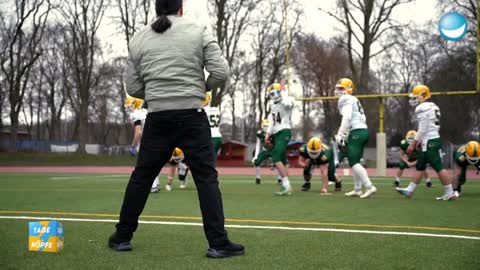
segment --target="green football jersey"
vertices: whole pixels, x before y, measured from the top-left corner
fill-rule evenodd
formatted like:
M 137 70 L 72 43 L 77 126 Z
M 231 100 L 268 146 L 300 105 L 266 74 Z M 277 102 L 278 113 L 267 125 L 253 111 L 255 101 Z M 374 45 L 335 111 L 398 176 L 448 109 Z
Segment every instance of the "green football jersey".
M 407 149 L 409 145 L 409 144 L 406 139 L 405 139 L 401 141 L 400 147 L 408 157 L 409 161 L 414 161 L 418 159 L 418 154 L 417 150 L 414 150 L 411 155 L 408 155 L 407 153 Z
M 480 161 L 479 159 L 476 163 L 472 164 L 466 159 L 465 145 L 461 145 L 454 150 L 454 158 L 456 163 L 461 167 L 467 167 L 470 165 L 476 166 L 477 170 L 480 170 Z
M 322 150 L 317 158 L 314 159 L 309 156 L 307 149 L 307 144 L 305 144 L 300 147 L 299 152 L 299 153 L 302 157 L 307 158 L 311 160 L 312 164 L 318 165 L 327 164 L 333 157 L 333 152 L 332 148 L 327 146 L 328 145 L 322 145 Z

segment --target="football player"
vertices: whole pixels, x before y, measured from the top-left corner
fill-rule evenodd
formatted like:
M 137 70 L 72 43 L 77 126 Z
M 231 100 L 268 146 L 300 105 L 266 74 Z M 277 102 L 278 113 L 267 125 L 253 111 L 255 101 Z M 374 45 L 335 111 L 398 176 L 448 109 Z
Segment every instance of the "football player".
M 456 196 L 460 196 L 462 187 L 466 181 L 466 170 L 469 165 L 473 165 L 477 170 L 478 175 L 480 172 L 480 144 L 475 141 L 471 141 L 466 144 L 460 146 L 454 151 L 453 156 L 455 163 L 454 173 L 452 181 L 453 188 Z
M 406 133 L 406 138 L 401 141 L 400 148 L 400 160 L 399 169 L 395 178 L 394 185 L 395 187 L 399 187 L 400 183 L 400 178 L 403 174 L 404 169 L 407 169 L 415 166 L 417 161 L 418 154 L 416 150 L 410 155 L 406 155 L 406 151 L 410 143 L 414 141 L 416 134 L 416 130 L 411 130 Z M 427 171 L 425 169 L 424 176 L 426 179 L 426 187 L 432 187 L 432 183 Z
M 263 119 L 261 125 L 261 130 L 258 130 L 256 136 L 257 137 L 256 142 L 255 156 L 253 157 L 252 162 L 254 164 L 256 171 L 256 177 L 255 184 L 261 184 L 261 170 L 260 166 L 264 160 L 271 157 L 272 147 L 273 149 L 273 143 L 265 144 L 265 135 L 268 129 L 269 125 L 269 119 Z M 281 185 L 281 177 L 277 169 L 277 182 Z
M 185 189 L 186 187 L 187 182 L 188 166 L 184 160 L 184 154 L 182 150 L 178 148 L 175 148 L 172 154 L 172 156 L 168 163 L 170 166 L 167 177 L 167 183 L 165 187 L 166 191 L 171 191 L 172 189 L 172 184 L 175 174 L 176 169 L 178 169 L 178 174 L 180 182 L 180 189 Z
M 429 100 L 431 96 L 429 88 L 424 85 L 418 85 L 414 87 L 409 95 L 411 105 L 415 107 L 415 119 L 418 123 L 418 129 L 414 141 L 410 143 L 407 149 L 407 154 L 411 155 L 415 149 L 419 148 L 418 157 L 416 164 L 416 172 L 411 183 L 405 188 L 395 188 L 399 193 L 407 198 L 411 197 L 416 187 L 420 182 L 428 163 L 436 171 L 444 188 L 444 194 L 436 199 L 439 200 L 451 200 L 457 198 L 453 190 L 450 177 L 443 165 L 440 153 L 442 142 L 439 134 L 440 124 L 440 111 L 439 107 Z
M 298 164 L 304 168 L 303 174 L 304 180 L 301 191 L 308 191 L 311 187 L 311 183 L 312 173 L 315 166 L 319 167 L 321 172 L 322 185 L 321 194 L 328 194 L 328 181 L 335 183 L 335 191 L 340 191 L 342 186 L 341 181 L 336 174 L 336 168 L 334 158 L 333 149 L 322 143 L 319 137 L 311 137 L 308 142 L 300 147 Z
M 140 142 L 144 125 L 147 115 L 147 110 L 143 107 L 144 103 L 142 99 L 135 98 L 128 95 L 125 101 L 125 106 L 126 110 L 129 115 L 130 119 L 134 126 L 134 134 L 130 148 L 130 155 L 135 156 L 138 151 L 140 144 Z M 157 175 L 154 181 L 151 188 L 151 193 L 157 193 L 159 190 L 159 180 Z
M 336 141 L 338 145 L 346 154 L 349 164 L 352 169 L 354 184 L 354 190 L 344 194 L 350 197 L 358 196 L 361 198 L 368 198 L 377 191 L 376 187 L 372 184 L 365 168 L 360 163 L 364 150 L 364 148 L 368 141 L 369 137 L 365 114 L 361 104 L 357 98 L 352 95 L 354 90 L 354 83 L 349 78 L 342 78 L 337 83 L 335 87 L 335 95 L 340 97 L 338 101 L 338 109 L 342 117 L 341 125 L 336 136 Z M 365 188 L 365 193 L 362 192 L 362 184 Z
M 291 195 L 291 185 L 288 178 L 286 149 L 291 137 L 291 117 L 295 99 L 284 94 L 286 92 L 281 90 L 281 86 L 279 83 L 275 83 L 268 87 L 268 95 L 270 99 L 270 103 L 271 111 L 269 117 L 269 125 L 265 137 L 265 143 L 268 145 L 274 142 L 271 154 L 275 166 L 282 178 L 282 184 L 279 191 L 274 194 L 278 195 Z
M 203 103 L 203 108 L 206 112 L 211 130 L 212 141 L 214 150 L 215 159 L 222 145 L 222 135 L 219 128 L 220 122 L 220 111 L 218 107 L 212 107 L 210 106 L 211 98 L 211 92 L 207 92 L 206 97 Z

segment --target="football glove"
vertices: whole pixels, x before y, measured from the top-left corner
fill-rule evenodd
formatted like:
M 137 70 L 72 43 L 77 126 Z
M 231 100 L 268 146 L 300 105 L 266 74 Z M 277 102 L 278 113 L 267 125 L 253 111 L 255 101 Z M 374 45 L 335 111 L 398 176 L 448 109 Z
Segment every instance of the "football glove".
M 336 137 L 336 141 L 338 146 L 341 147 L 345 147 L 347 143 L 346 138 L 347 140 L 346 136 L 338 134 Z
M 136 146 L 132 145 L 131 144 L 130 149 L 129 151 L 131 156 L 135 156 L 136 154 Z

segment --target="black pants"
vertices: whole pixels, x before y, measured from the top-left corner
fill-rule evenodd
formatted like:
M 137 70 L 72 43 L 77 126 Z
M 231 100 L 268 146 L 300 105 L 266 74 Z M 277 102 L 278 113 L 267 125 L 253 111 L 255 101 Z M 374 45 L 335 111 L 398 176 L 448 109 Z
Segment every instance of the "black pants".
M 224 228 L 224 218 L 221 194 L 218 185 L 218 175 L 214 165 L 214 156 L 209 123 L 204 110 L 191 109 L 189 110 L 178 110 L 149 113 L 146 120 L 141 141 L 139 153 L 135 169 L 132 173 L 126 189 L 119 222 L 116 226 L 118 241 L 130 241 L 138 225 L 138 219 L 143 210 L 150 192 L 151 185 L 161 169 L 169 160 L 175 147 L 182 149 L 189 164 L 198 193 L 203 222 L 204 231 L 210 246 L 216 246 L 223 245 L 228 240 L 227 233 Z

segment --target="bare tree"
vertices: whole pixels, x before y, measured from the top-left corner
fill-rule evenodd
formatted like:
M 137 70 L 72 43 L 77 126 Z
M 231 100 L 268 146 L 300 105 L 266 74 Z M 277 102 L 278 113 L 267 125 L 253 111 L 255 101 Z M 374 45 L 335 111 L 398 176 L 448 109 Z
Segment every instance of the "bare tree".
M 81 153 L 85 152 L 85 145 L 88 139 L 88 125 L 89 115 L 88 111 L 91 92 L 95 84 L 95 79 L 94 70 L 96 66 L 96 61 L 95 57 L 100 50 L 98 42 L 96 38 L 97 32 L 109 3 L 108 0 L 75 0 L 63 2 L 61 12 L 66 21 L 67 25 L 66 30 L 70 36 L 69 51 L 69 57 L 68 61 L 72 70 L 72 74 L 74 86 L 73 88 L 76 92 L 76 96 L 70 95 L 72 103 L 77 105 L 77 109 L 79 146 L 77 151 Z
M 239 46 L 241 39 L 252 22 L 251 17 L 252 13 L 263 0 L 209 0 L 210 5 L 213 9 L 210 13 L 215 17 L 214 30 L 215 31 L 218 43 L 224 54 L 231 69 L 233 67 L 235 59 L 237 58 L 240 51 Z M 216 106 L 221 105 L 222 97 L 236 89 L 236 86 L 229 86 L 233 82 L 229 82 L 219 91 L 216 89 L 207 89 L 212 91 L 212 106 Z
M 49 140 L 60 140 L 60 132 L 61 116 L 67 100 L 67 86 L 70 76 L 70 68 L 67 66 L 65 44 L 69 41 L 65 40 L 66 35 L 58 35 L 58 33 L 64 32 L 65 25 L 57 24 L 47 28 L 45 35 L 45 42 L 42 44 L 44 53 L 40 59 L 41 69 L 44 75 L 45 85 L 45 90 L 43 91 L 48 110 L 47 114 L 48 118 L 46 125 L 48 132 L 48 136 Z
M 5 85 L 8 90 L 8 95 L 10 107 L 11 137 L 10 140 L 10 151 L 17 151 L 16 146 L 19 122 L 19 114 L 23 104 L 23 100 L 29 79 L 31 70 L 42 53 L 39 49 L 43 36 L 48 17 L 53 7 L 49 0 L 20 0 L 15 2 L 15 9 L 12 15 L 8 18 L 2 18 L 0 22 L 0 32 L 4 32 L 4 37 L 0 49 L 0 60 L 1 70 L 5 79 Z
M 264 117 L 269 114 L 268 100 L 266 97 L 266 90 L 269 85 L 282 79 L 286 66 L 287 43 L 290 48 L 301 30 L 299 24 L 302 10 L 298 8 L 298 3 L 295 1 L 288 1 L 289 11 L 290 12 L 288 26 L 288 39 L 286 42 L 285 21 L 285 16 L 278 16 L 278 2 L 267 2 L 257 9 L 263 13 L 255 23 L 254 38 L 252 45 L 252 49 L 255 53 L 255 60 L 253 61 L 254 69 L 254 79 L 252 80 L 254 91 L 255 103 L 257 107 L 258 113 L 257 123 L 259 124 Z
M 333 96 L 335 82 L 341 77 L 348 73 L 346 64 L 348 57 L 344 51 L 330 42 L 323 41 L 313 35 L 307 35 L 298 37 L 293 56 L 293 64 L 303 86 L 304 96 L 316 95 L 317 96 Z M 309 125 L 317 130 L 321 130 L 326 139 L 333 136 L 339 119 L 334 101 L 323 100 L 320 108 L 315 108 L 323 111 L 323 127 L 319 127 L 317 123 L 312 123 L 310 115 L 311 108 L 309 102 L 304 102 L 302 107 L 305 126 L 303 133 L 303 139 L 307 140 L 310 130 L 308 129 Z
M 116 6 L 118 7 L 120 14 L 119 18 L 122 30 L 126 39 L 127 47 L 131 39 L 139 28 L 144 26 L 148 24 L 150 19 L 150 14 L 152 11 L 151 5 L 152 1 L 150 0 L 116 0 Z

